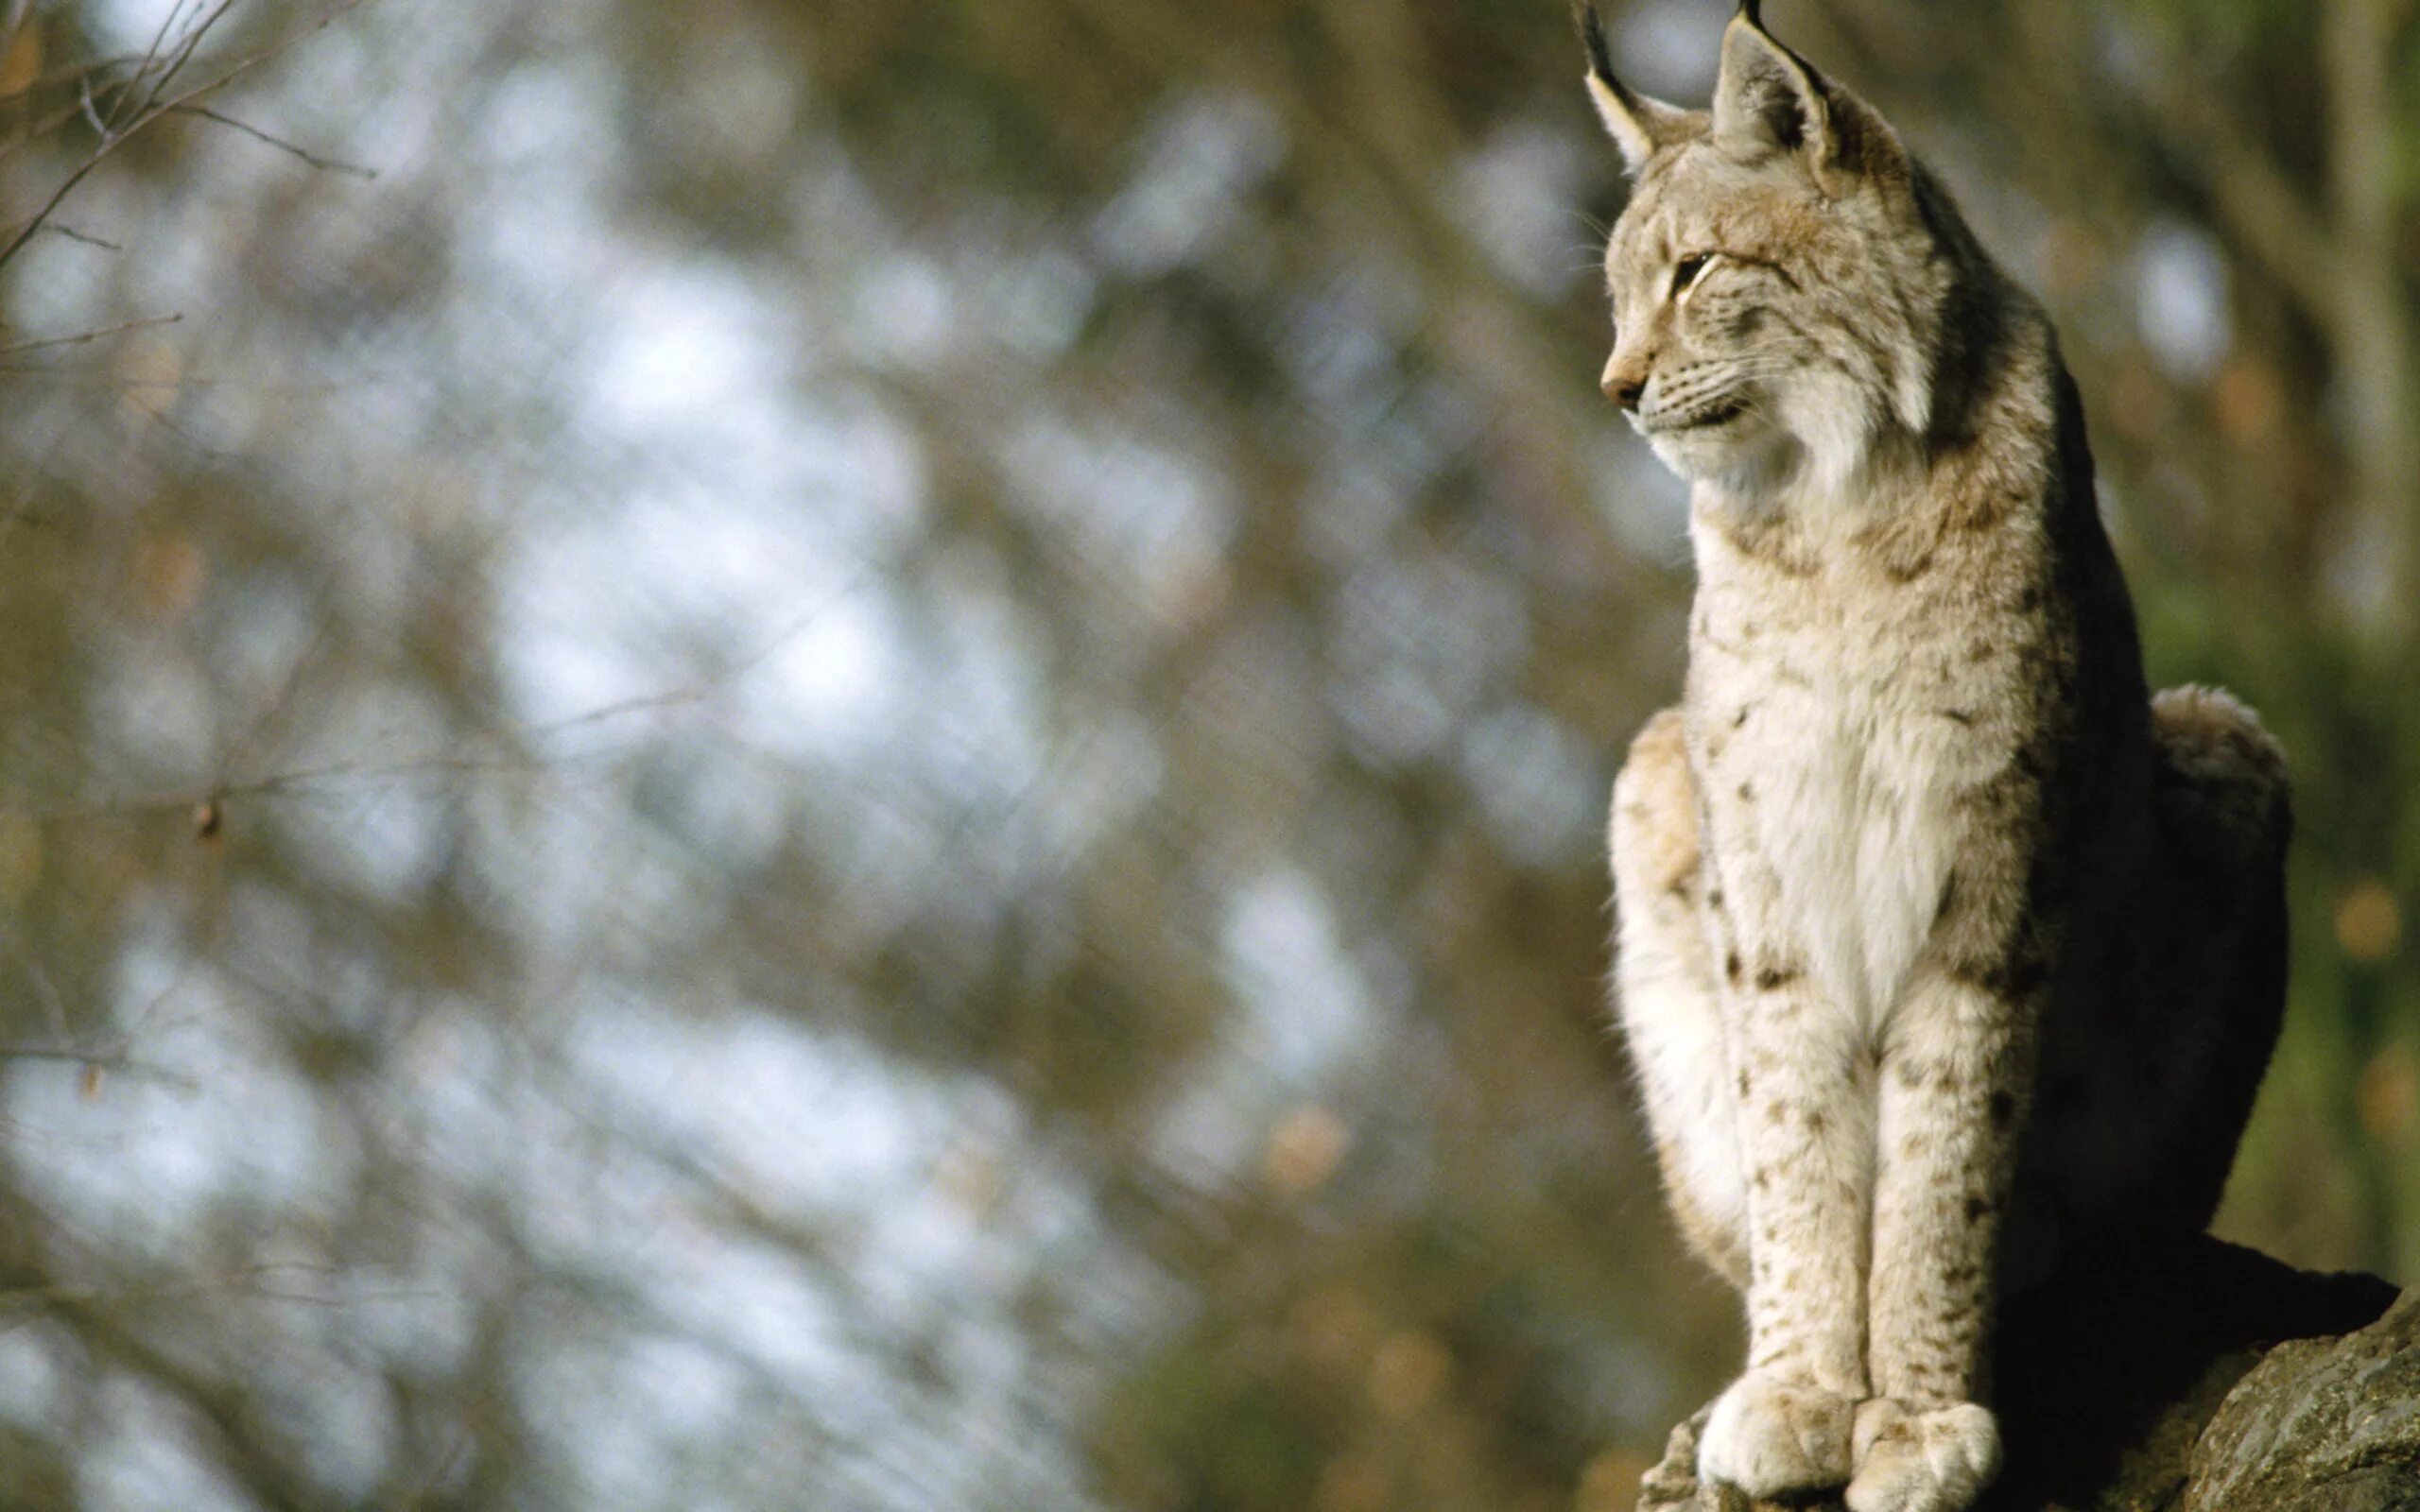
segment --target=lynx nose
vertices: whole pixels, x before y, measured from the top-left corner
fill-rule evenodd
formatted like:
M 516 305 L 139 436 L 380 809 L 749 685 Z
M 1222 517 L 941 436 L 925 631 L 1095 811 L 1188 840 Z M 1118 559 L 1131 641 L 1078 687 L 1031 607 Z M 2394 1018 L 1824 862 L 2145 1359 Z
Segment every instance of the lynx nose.
M 1600 387 L 1609 399 L 1626 412 L 1635 412 L 1648 380 L 1648 365 L 1642 357 L 1625 357 L 1617 352 L 1609 361 L 1600 379 Z

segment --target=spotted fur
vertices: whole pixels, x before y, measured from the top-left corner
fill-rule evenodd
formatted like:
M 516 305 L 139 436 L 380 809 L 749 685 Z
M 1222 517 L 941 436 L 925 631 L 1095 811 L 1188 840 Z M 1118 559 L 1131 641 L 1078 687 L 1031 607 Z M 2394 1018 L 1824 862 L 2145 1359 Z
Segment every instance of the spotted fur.
M 2241 704 L 2207 689 L 2147 696 L 2128 593 L 2099 518 L 2080 403 L 2045 315 L 1981 250 L 1941 185 L 1872 109 L 1772 38 L 1750 3 L 1726 28 L 1713 109 L 1688 112 L 1620 86 L 1590 16 L 1589 91 L 1636 180 L 1605 258 L 1617 331 L 1603 387 L 1691 490 L 1697 576 L 1685 699 L 1641 731 L 1615 788 L 1610 841 L 1619 911 L 1616 991 L 1669 1198 L 1690 1243 L 1746 1295 L 1748 1369 L 1705 1413 L 1695 1449 L 1700 1474 L 1765 1497 L 1842 1486 L 1852 1512 L 1959 1512 L 1987 1485 L 1999 1461 L 1984 1359 L 1995 1292 L 2048 1251 L 2207 1223 L 2276 1029 L 2283 987 L 2287 782 L 2279 750 Z

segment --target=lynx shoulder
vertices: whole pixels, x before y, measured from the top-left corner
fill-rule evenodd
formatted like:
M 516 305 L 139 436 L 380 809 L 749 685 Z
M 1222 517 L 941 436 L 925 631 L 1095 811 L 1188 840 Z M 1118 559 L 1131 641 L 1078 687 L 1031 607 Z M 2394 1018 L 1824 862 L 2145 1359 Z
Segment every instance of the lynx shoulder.
M 2147 696 L 2128 593 L 2099 517 L 2081 405 L 2047 317 L 1984 253 L 1941 184 L 1874 110 L 1772 37 L 1752 2 L 1726 27 L 1712 108 L 1685 112 L 1621 85 L 1590 13 L 1588 90 L 1634 181 L 1605 256 L 1617 332 L 1602 386 L 1665 463 L 1690 482 L 1696 585 L 1684 699 L 1642 732 L 1616 786 L 1610 842 L 1618 909 L 1616 988 L 1669 1199 L 1688 1240 L 1746 1296 L 1748 1366 L 1703 1418 L 1697 1469 L 1759 1497 L 1842 1486 L 1854 1512 L 1938 1512 L 1969 1504 L 1997 1469 L 1998 1436 L 1981 1388 L 1994 1296 L 2065 1236 L 2207 1222 L 2275 1033 L 2282 1004 L 2287 789 L 2281 754 L 2247 709 L 2208 689 Z

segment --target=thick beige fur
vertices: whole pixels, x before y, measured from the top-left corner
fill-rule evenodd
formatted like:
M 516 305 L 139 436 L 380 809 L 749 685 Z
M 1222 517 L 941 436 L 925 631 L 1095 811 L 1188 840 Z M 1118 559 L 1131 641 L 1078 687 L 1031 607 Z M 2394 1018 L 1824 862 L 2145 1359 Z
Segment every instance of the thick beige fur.
M 1688 1241 L 1746 1295 L 1748 1366 L 1704 1416 L 1697 1470 L 1761 1497 L 1842 1486 L 1853 1512 L 1958 1512 L 1997 1469 L 1984 1355 L 1995 1292 L 2049 1255 L 2208 1220 L 2275 1032 L 2282 1000 L 2287 784 L 2281 754 L 2249 712 L 2221 693 L 2187 688 L 2147 697 L 2128 593 L 2099 519 L 2080 406 L 2047 318 L 1982 252 L 1942 188 L 1874 111 L 1771 38 L 1750 4 L 1725 31 L 1714 108 L 1691 112 L 1645 99 L 1616 82 L 1592 21 L 1589 89 L 1636 182 L 1605 257 L 1618 333 L 1603 383 L 1664 461 L 1690 482 L 1697 579 L 1685 699 L 1640 732 L 1616 786 L 1610 838 L 1618 908 L 1616 994 L 1671 1204 Z

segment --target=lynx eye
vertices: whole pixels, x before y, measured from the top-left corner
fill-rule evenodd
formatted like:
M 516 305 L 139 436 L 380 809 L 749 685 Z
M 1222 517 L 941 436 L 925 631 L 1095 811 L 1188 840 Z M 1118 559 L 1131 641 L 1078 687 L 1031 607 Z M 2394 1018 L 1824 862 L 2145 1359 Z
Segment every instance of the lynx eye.
M 1685 292 L 1693 284 L 1710 263 L 1712 254 L 1693 254 L 1680 259 L 1674 269 L 1671 293 L 1675 298 Z

